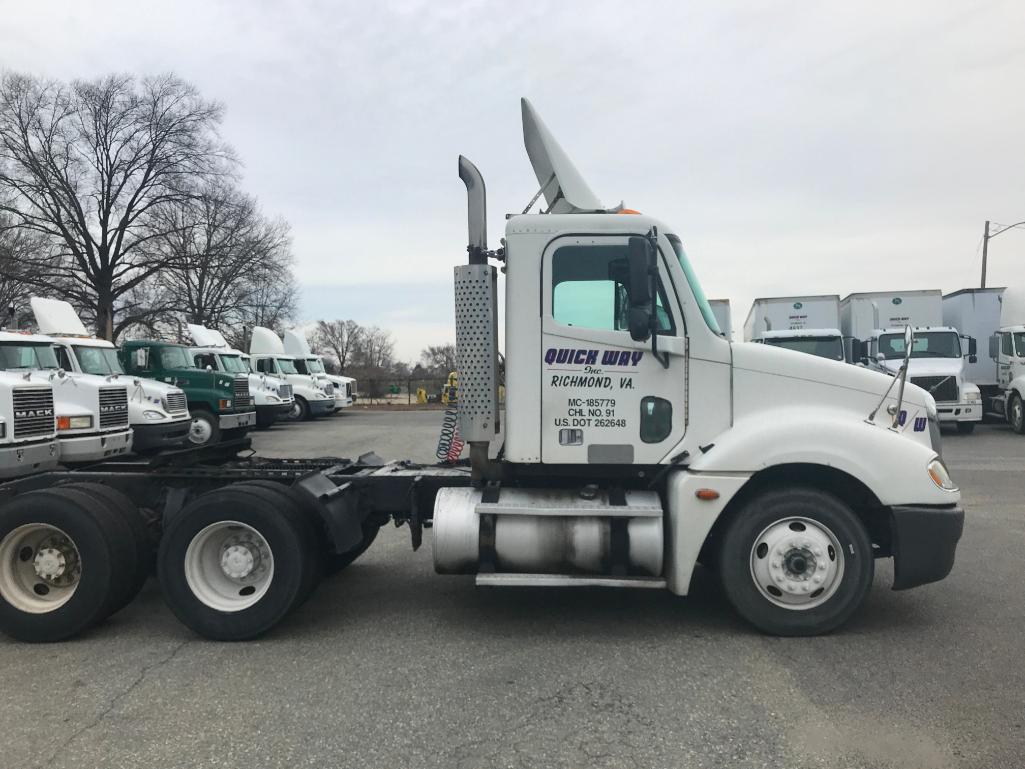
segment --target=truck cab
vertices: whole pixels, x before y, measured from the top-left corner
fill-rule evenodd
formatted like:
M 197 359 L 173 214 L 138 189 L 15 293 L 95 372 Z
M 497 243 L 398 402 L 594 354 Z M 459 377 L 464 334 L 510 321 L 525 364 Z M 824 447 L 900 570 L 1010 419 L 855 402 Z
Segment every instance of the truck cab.
M 840 329 L 839 295 L 816 295 L 760 298 L 754 301 L 744 325 L 744 341 L 757 342 L 833 360 L 842 361 L 846 359 L 844 340 Z
M 996 362 L 999 393 L 994 399 L 996 403 L 993 408 L 1004 414 L 1008 423 L 1016 433 L 1025 434 L 1025 325 L 1001 327 L 994 338 L 993 355 Z
M 335 401 L 335 411 L 351 406 L 355 393 L 356 379 L 327 373 L 321 356 L 313 354 L 305 334 L 297 330 L 287 330 L 283 336 L 283 345 L 286 352 L 294 357 L 294 364 L 299 373 L 308 375 L 319 381 L 332 383 L 333 389 L 333 394 Z
M 294 357 L 285 353 L 283 342 L 272 329 L 257 326 L 253 328 L 249 352 L 253 366 L 257 372 L 274 376 L 286 382 L 292 386 L 294 401 L 292 409 L 286 417 L 293 421 L 301 421 L 331 414 L 336 408 L 333 384 L 325 379 L 300 372 Z
M 34 380 L 29 372 L 0 370 L 0 478 L 5 479 L 53 469 L 59 463 L 59 452 L 52 385 L 47 381 Z
M 179 388 L 185 393 L 191 418 L 188 440 L 191 445 L 204 445 L 243 437 L 257 422 L 249 390 L 248 376 L 243 373 L 226 373 L 197 368 L 187 346 L 169 342 L 150 340 L 133 340 L 123 344 L 119 352 L 119 358 L 126 372 L 132 375 L 159 380 Z
M 22 374 L 26 382 L 52 388 L 58 439 L 60 462 L 64 464 L 93 462 L 127 453 L 132 449 L 133 437 L 128 418 L 128 392 L 126 384 L 116 376 L 97 376 L 81 373 L 69 373 L 60 366 L 55 350 L 58 341 L 48 336 L 0 330 L 0 370 Z
M 105 377 L 114 377 L 128 387 L 128 415 L 133 434 L 133 449 L 136 453 L 181 446 L 186 440 L 191 422 L 185 393 L 177 387 L 158 381 L 127 376 L 119 360 L 115 346 L 112 342 L 89 335 L 72 306 L 64 301 L 34 297 L 30 301 L 37 325 L 41 332 L 53 337 L 59 366 L 66 371 Z
M 269 428 L 277 419 L 286 417 L 292 410 L 294 403 L 291 385 L 273 376 L 252 371 L 249 356 L 231 347 L 219 331 L 197 324 L 188 324 L 188 331 L 197 345 L 190 350 L 196 367 L 236 375 L 245 374 L 248 378 L 250 391 L 256 413 L 256 428 L 261 429 Z

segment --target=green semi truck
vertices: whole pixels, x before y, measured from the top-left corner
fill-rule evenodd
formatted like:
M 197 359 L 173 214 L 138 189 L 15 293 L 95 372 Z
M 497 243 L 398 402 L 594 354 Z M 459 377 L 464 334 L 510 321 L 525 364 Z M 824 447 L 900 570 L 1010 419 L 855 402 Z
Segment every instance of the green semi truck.
M 247 374 L 232 374 L 197 368 L 187 347 L 176 343 L 148 340 L 133 340 L 123 344 L 118 353 L 127 374 L 168 382 L 182 389 L 186 394 L 192 421 L 188 438 L 193 445 L 205 445 L 242 437 L 256 425 L 256 413 L 249 390 L 249 382 Z

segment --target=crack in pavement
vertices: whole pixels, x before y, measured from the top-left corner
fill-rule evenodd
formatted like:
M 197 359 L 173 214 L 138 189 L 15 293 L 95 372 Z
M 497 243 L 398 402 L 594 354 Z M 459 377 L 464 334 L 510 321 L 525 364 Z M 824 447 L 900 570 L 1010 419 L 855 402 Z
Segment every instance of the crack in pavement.
M 58 754 L 64 750 L 79 737 L 99 725 L 102 720 L 113 711 L 117 704 L 134 691 L 145 680 L 149 673 L 170 663 L 184 647 L 192 643 L 191 639 L 180 642 L 166 655 L 162 659 L 142 667 L 136 677 L 125 689 L 114 696 L 103 710 L 87 723 L 76 730 L 56 746 L 46 759 L 35 766 L 39 767 L 50 766 Z

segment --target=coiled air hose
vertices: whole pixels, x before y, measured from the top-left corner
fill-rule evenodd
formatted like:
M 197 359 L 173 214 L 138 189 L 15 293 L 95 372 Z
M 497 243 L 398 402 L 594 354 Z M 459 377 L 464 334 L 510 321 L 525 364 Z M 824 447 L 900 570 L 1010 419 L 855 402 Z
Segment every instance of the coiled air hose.
M 444 414 L 442 427 L 436 451 L 436 456 L 440 462 L 455 463 L 459 459 L 465 443 L 459 434 L 458 421 L 458 405 L 455 387 L 450 387 L 447 405 Z

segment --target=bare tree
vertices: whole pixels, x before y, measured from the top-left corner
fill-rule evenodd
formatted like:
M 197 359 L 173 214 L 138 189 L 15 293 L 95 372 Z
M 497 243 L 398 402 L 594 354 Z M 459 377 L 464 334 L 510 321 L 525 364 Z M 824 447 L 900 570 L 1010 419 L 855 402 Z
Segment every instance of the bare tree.
M 33 233 L 11 226 L 9 217 L 0 214 L 0 317 L 0 322 L 6 323 L 11 309 L 17 312 L 22 311 L 32 293 L 31 275 L 28 264 L 34 256 L 42 256 L 46 247 L 39 237 Z
M 235 163 L 231 152 L 218 137 L 223 108 L 202 98 L 194 87 L 172 75 L 137 79 L 123 74 L 69 84 L 10 73 L 0 78 L 0 210 L 22 227 L 45 237 L 54 250 L 51 259 L 32 262 L 34 282 L 54 287 L 79 307 L 92 309 L 98 335 L 113 339 L 117 314 L 124 296 L 167 265 L 148 257 L 145 245 L 165 232 L 153 215 L 156 207 L 191 197 L 197 180 L 232 173 Z
M 206 185 L 194 198 L 170 202 L 155 209 L 154 216 L 161 234 L 146 245 L 145 250 L 168 266 L 155 277 L 183 321 L 219 328 L 252 320 L 252 309 L 281 302 L 281 292 L 268 294 L 268 288 L 288 282 L 292 264 L 288 224 L 282 220 L 271 220 L 261 214 L 255 200 L 225 182 Z M 284 297 L 290 300 L 293 293 L 286 291 Z M 272 320 L 281 321 L 279 311 Z M 290 305 L 284 315 L 292 314 Z M 254 319 L 262 324 L 264 317 Z
M 420 358 L 424 368 L 434 374 L 447 376 L 449 372 L 456 370 L 456 349 L 454 344 L 428 346 L 421 353 Z
M 330 351 L 336 359 L 339 372 L 344 374 L 347 366 L 361 340 L 364 330 L 360 325 L 353 320 L 335 320 L 331 321 L 319 320 L 317 324 L 313 337 L 314 344 L 318 349 Z
M 358 341 L 355 352 L 356 359 L 361 367 L 370 371 L 385 372 L 391 367 L 394 361 L 394 342 L 390 332 L 379 327 L 375 326 L 366 328 Z

